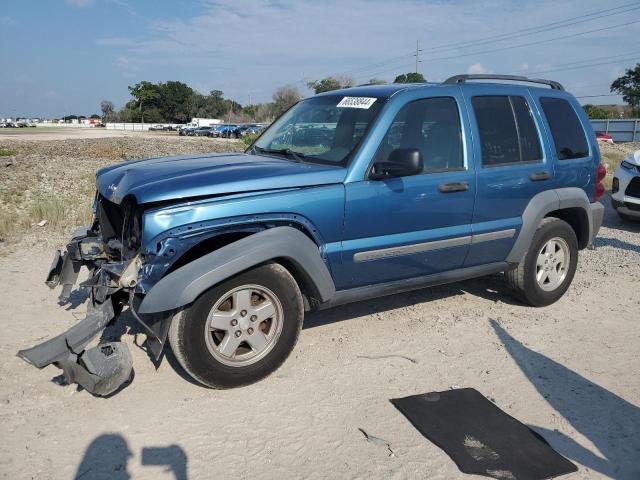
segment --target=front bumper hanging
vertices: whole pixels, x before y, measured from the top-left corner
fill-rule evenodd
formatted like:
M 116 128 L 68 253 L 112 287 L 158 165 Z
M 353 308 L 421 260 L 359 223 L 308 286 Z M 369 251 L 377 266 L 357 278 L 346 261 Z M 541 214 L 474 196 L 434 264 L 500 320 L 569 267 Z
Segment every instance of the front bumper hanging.
M 62 369 L 66 382 L 77 383 L 94 395 L 105 396 L 111 394 L 132 376 L 132 357 L 126 344 L 119 342 L 102 343 L 90 349 L 85 347 L 115 318 L 113 294 L 121 289 L 111 278 L 111 273 L 98 267 L 96 261 L 101 255 L 99 238 L 90 235 L 87 229 L 73 235 L 65 253 L 57 252 L 45 282 L 51 289 L 61 285 L 63 289 L 58 299 L 64 304 L 69 298 L 82 266 L 86 266 L 94 272 L 94 276 L 81 285 L 91 288 L 86 317 L 67 331 L 34 347 L 19 351 L 18 356 L 39 369 L 52 364 Z

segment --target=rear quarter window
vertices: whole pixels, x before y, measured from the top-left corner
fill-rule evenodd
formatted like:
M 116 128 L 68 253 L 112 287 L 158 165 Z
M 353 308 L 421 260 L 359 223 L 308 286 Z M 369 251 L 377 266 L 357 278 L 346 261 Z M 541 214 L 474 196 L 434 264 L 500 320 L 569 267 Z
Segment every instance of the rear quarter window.
M 528 104 L 525 98 L 518 96 L 473 96 L 472 103 L 478 127 L 481 149 L 482 163 L 483 167 L 490 167 L 542 161 L 542 152 L 536 127 Z
M 540 102 L 545 116 L 549 125 L 554 142 L 558 160 L 566 160 L 582 158 L 589 156 L 589 149 L 587 140 L 584 131 L 575 111 L 569 102 L 563 99 L 548 97 L 541 97 Z

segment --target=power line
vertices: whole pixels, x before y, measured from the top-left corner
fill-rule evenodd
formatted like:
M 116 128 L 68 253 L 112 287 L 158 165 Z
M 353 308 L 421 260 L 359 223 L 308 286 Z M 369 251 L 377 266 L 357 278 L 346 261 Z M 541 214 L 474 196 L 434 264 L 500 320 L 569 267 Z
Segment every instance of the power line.
M 594 63 L 580 66 L 568 67 L 564 67 L 534 72 L 527 72 L 530 74 L 538 74 L 570 70 L 585 68 L 587 68 L 604 65 L 608 65 L 617 63 L 628 60 L 637 61 L 639 60 L 638 57 L 631 57 L 627 58 L 621 58 L 616 60 L 605 62 Z
M 624 5 L 608 9 L 594 12 L 550 23 L 527 28 L 514 32 L 506 33 L 458 43 L 433 47 L 425 49 L 425 52 L 429 52 L 464 48 L 467 46 L 474 46 L 482 44 L 491 43 L 534 34 L 565 27 L 588 22 L 640 9 L 640 5 L 637 1 L 633 3 Z M 615 12 L 612 10 L 620 10 Z
M 496 35 L 468 41 L 422 49 L 422 51 L 427 52 L 444 51 L 454 49 L 464 48 L 516 38 L 574 25 L 604 18 L 635 10 L 640 9 L 640 3 L 634 2 L 609 9 L 597 11 L 566 19 L 550 23 L 528 28 L 514 32 Z M 413 52 L 408 54 L 397 56 L 384 61 L 366 65 L 350 72 L 351 74 L 377 68 L 398 60 L 414 56 Z M 580 35 L 588 33 L 592 31 L 575 34 Z M 456 57 L 444 57 L 447 59 Z M 615 28 L 615 26 L 606 28 Z
M 589 34 L 626 26 L 638 23 L 640 23 L 640 19 L 633 21 L 585 31 L 537 41 L 524 43 L 508 46 L 487 50 L 445 57 L 441 57 L 430 59 L 430 61 L 439 61 L 484 54 L 491 53 L 524 47 L 533 45 L 537 45 L 565 39 Z

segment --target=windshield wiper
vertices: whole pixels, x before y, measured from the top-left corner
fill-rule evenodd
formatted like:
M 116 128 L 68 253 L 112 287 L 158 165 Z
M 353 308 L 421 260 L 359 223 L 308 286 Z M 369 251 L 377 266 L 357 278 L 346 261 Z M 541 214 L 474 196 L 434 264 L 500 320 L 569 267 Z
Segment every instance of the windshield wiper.
M 288 157 L 292 157 L 296 162 L 302 162 L 305 157 L 306 159 L 306 154 L 292 150 L 287 148 L 281 149 L 266 149 L 258 146 L 254 146 L 253 150 L 259 153 L 274 154 L 284 155 Z

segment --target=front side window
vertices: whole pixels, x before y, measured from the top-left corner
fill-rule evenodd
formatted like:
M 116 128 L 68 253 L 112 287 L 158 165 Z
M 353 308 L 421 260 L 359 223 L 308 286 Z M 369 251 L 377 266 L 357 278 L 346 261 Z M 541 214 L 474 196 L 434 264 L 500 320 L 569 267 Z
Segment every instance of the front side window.
M 294 160 L 345 166 L 366 132 L 377 116 L 385 102 L 386 98 L 336 96 L 314 97 L 300 102 L 286 112 L 269 127 L 250 149 L 253 153 L 288 157 Z
M 530 162 L 539 162 L 542 158 L 542 152 L 537 131 L 530 108 L 525 98 L 517 96 L 474 96 L 472 102 L 480 137 L 482 161 L 483 166 L 496 166 Z
M 454 98 L 448 97 L 430 98 L 407 103 L 398 113 L 384 138 L 378 151 L 376 161 L 380 162 L 385 161 L 394 149 L 418 149 L 421 153 L 423 161 L 423 173 L 429 173 L 464 169 L 464 163 L 462 137 L 458 106 Z
M 583 129 L 573 107 L 564 99 L 548 97 L 541 97 L 540 102 L 550 128 L 559 160 L 564 160 L 582 158 L 589 156 L 589 150 L 587 140 Z

